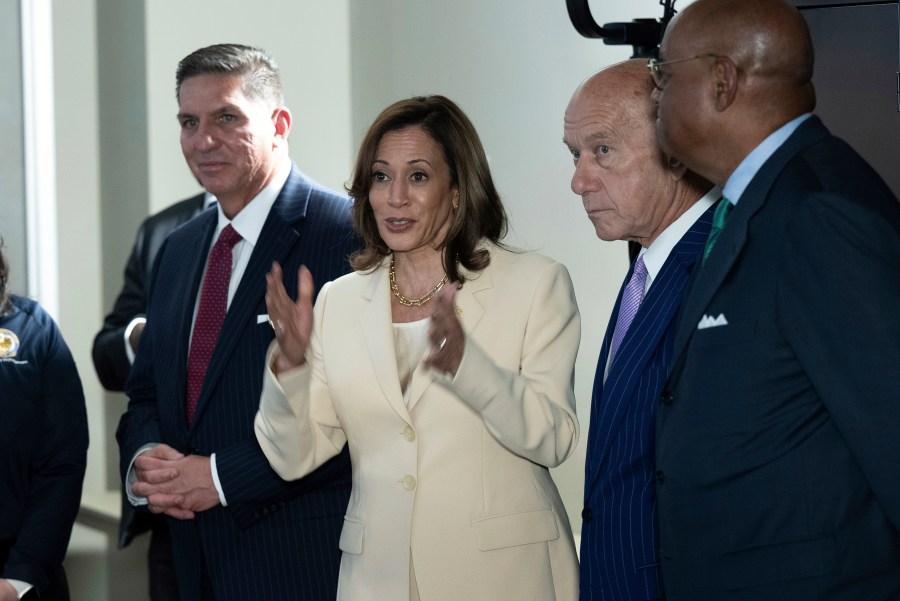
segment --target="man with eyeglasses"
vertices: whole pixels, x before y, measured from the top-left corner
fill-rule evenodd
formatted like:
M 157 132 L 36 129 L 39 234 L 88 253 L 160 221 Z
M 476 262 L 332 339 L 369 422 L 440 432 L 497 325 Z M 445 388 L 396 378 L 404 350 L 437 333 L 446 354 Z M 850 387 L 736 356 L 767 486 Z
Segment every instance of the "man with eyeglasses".
M 649 63 L 658 108 L 657 133 L 663 149 L 722 188 L 727 201 L 717 215 L 721 230 L 684 301 L 674 349 L 675 363 L 658 414 L 656 458 L 662 572 L 667 601 L 762 599 L 874 601 L 900 598 L 900 409 L 896 378 L 900 356 L 900 203 L 870 166 L 814 116 L 813 47 L 801 13 L 783 0 L 696 0 L 671 21 L 662 43 L 659 62 Z
M 580 598 L 584 601 L 644 601 L 661 599 L 656 518 L 654 444 L 655 415 L 671 359 L 677 311 L 710 230 L 714 203 L 722 197 L 720 191 L 660 151 L 655 136 L 655 107 L 650 98 L 652 87 L 642 60 L 629 60 L 600 71 L 581 84 L 572 97 L 565 114 L 564 139 L 576 164 L 570 187 L 580 196 L 599 239 L 634 241 L 640 249 L 623 284 L 602 344 L 594 385 L 585 472 L 584 508 L 582 512 Z

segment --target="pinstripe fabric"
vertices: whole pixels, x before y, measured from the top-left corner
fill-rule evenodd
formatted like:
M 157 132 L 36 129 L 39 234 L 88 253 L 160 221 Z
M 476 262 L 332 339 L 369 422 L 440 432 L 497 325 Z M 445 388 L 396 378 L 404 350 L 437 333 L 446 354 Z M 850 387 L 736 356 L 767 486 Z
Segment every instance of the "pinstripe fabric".
M 585 475 L 585 505 L 581 537 L 581 599 L 585 601 L 644 601 L 661 598 L 657 551 L 654 452 L 655 411 L 672 359 L 676 315 L 694 265 L 702 252 L 711 225 L 713 210 L 711 206 L 693 225 L 673 249 L 653 283 L 618 350 L 605 382 L 603 378 L 611 339 L 622 300 L 621 290 L 603 343 L 595 377 Z M 631 278 L 631 269 L 624 282 Z
M 318 286 L 349 271 L 346 257 L 356 246 L 349 214 L 349 201 L 311 183 L 294 167 L 266 222 L 223 323 L 190 427 L 185 422 L 184 397 L 190 323 L 209 244 L 216 222 L 216 212 L 205 213 L 176 230 L 161 248 L 154 274 L 146 327 L 126 391 L 131 400 L 117 432 L 124 467 L 137 449 L 147 442 L 164 442 L 184 453 L 216 454 L 218 474 L 229 506 L 213 508 L 186 522 L 170 520 L 180 588 L 183 601 L 200 600 L 205 569 L 212 580 L 216 601 L 335 599 L 340 555 L 337 544 L 349 494 L 349 459 L 346 451 L 305 479 L 287 484 L 272 471 L 253 435 L 253 421 L 259 402 L 265 352 L 274 335 L 267 322 L 259 323 L 258 316 L 266 314 L 264 276 L 274 259 L 283 264 L 287 289 L 294 295 L 299 264 L 309 266 Z

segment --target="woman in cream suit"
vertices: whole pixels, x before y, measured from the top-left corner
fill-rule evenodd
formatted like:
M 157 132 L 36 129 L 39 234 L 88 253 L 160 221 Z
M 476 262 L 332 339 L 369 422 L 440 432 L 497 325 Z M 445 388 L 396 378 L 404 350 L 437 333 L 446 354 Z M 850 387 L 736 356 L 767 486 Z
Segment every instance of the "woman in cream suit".
M 301 267 L 298 302 L 289 299 L 277 264 L 268 277 L 268 312 L 276 331 L 255 426 L 258 439 L 273 468 L 286 480 L 305 476 L 349 444 L 353 468 L 353 487 L 340 541 L 342 555 L 339 600 L 511 601 L 575 600 L 578 596 L 578 570 L 571 528 L 549 468 L 561 464 L 575 449 L 579 432 L 571 379 L 580 335 L 580 321 L 568 272 L 563 265 L 533 253 L 513 252 L 499 243 L 506 230 L 506 215 L 492 181 L 480 141 L 470 121 L 454 103 L 439 95 L 396 102 L 375 119 L 361 147 L 351 184 L 355 223 L 366 247 L 352 258 L 355 272 L 323 286 L 313 310 L 311 274 Z

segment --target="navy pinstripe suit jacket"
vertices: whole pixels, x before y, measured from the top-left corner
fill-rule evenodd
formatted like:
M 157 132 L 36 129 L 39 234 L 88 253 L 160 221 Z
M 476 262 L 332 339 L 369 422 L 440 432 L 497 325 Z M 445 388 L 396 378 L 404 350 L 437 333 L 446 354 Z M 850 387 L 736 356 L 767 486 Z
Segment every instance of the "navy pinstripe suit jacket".
M 653 283 L 621 344 L 605 382 L 603 377 L 625 283 L 620 291 L 603 342 L 595 378 L 586 462 L 584 506 L 581 539 L 581 599 L 595 601 L 644 601 L 661 598 L 657 540 L 654 455 L 654 436 L 656 407 L 672 360 L 676 315 L 695 263 L 701 254 L 712 223 L 713 204 L 691 227 L 673 249 Z M 632 276 L 633 264 L 624 282 Z
M 289 483 L 280 479 L 269 465 L 253 435 L 253 420 L 259 405 L 265 353 L 274 335 L 270 326 L 257 317 L 266 314 L 264 276 L 275 259 L 283 265 L 288 292 L 295 295 L 298 265 L 307 264 L 319 286 L 349 271 L 347 257 L 357 246 L 349 213 L 350 201 L 312 183 L 295 166 L 270 212 L 227 313 L 206 376 L 191 427 L 186 424 L 184 408 L 187 357 L 193 310 L 218 213 L 209 209 L 173 232 L 160 250 L 154 271 L 145 329 L 126 390 L 130 402 L 117 430 L 123 474 L 135 452 L 146 443 L 163 442 L 182 452 L 206 455 L 216 452 L 217 470 L 229 507 L 216 506 L 190 521 L 170 520 L 179 586 L 183 601 L 202 600 L 204 581 L 211 581 L 216 601 L 335 599 L 340 556 L 338 541 L 350 490 L 350 466 L 346 450 L 305 479 Z

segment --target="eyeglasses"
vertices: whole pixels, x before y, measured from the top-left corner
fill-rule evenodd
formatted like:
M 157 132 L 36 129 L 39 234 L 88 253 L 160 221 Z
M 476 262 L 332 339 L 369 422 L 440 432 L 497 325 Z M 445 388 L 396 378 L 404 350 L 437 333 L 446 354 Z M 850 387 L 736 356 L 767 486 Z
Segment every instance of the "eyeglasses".
M 660 68 L 664 65 L 668 65 L 703 58 L 719 58 L 718 54 L 706 53 L 685 58 L 666 61 L 660 61 L 654 58 L 648 59 L 647 67 L 654 85 L 657 89 L 662 90 L 665 84 L 666 76 Z

